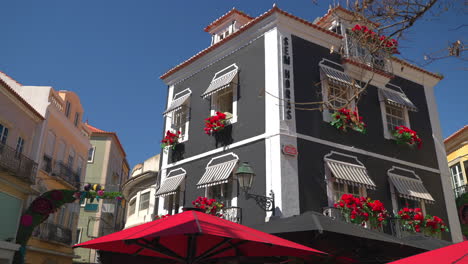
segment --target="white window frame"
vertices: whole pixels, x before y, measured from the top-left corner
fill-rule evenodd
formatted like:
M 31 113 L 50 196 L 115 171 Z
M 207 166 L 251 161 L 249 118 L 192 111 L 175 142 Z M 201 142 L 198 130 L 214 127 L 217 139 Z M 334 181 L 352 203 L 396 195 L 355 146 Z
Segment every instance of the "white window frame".
M 151 199 L 151 195 L 150 191 L 147 191 L 142 193 L 141 192 L 139 202 L 138 211 L 148 210 L 150 206 Z M 147 199 L 148 207 L 143 209 L 141 207 L 143 201 L 142 200 L 143 195 L 148 195 L 148 201 Z
M 0 124 L 2 127 L 1 131 L 0 132 L 0 144 L 4 144 L 6 145 L 7 143 L 9 131 L 9 126 L 8 128 L 5 124 L 1 124 L 0 122 Z M 2 142 L 3 141 L 5 142 Z
M 389 139 L 394 139 L 392 132 L 394 131 L 389 131 L 387 121 L 387 112 L 386 108 L 387 106 L 395 108 L 398 108 L 402 110 L 404 119 L 404 125 L 409 128 L 410 128 L 410 126 L 408 110 L 406 107 L 401 107 L 390 105 L 386 103 L 384 98 L 381 98 L 381 96 L 379 92 L 379 97 L 381 112 L 382 119 L 383 123 L 382 122 L 384 134 L 384 138 Z M 378 88 L 381 89 L 383 88 Z
M 449 165 L 449 168 L 452 181 L 452 184 L 454 191 L 458 190 L 456 189 L 467 184 L 465 181 L 465 177 L 463 173 L 463 168 L 464 170 L 463 163 L 459 161 L 451 165 Z M 455 167 L 457 172 L 454 175 L 453 170 Z M 455 197 L 458 197 L 458 193 L 456 191 L 455 193 Z
M 76 244 L 82 243 L 81 242 L 82 235 L 83 231 L 83 228 L 79 227 L 77 229 L 78 233 L 76 239 Z
M 71 107 L 71 103 L 68 101 L 66 101 L 65 115 L 68 119 L 70 117 Z
M 79 112 L 75 112 L 74 124 L 76 128 L 77 126 L 78 128 L 78 126 L 80 119 L 80 114 Z
M 172 132 L 176 132 L 178 131 L 178 127 L 176 127 L 175 123 L 177 112 L 181 112 L 186 115 L 186 119 L 184 126 L 183 132 L 178 142 L 181 143 L 189 140 L 189 132 L 190 112 L 191 96 L 192 92 L 190 88 L 187 88 L 183 90 L 175 94 L 173 98 L 177 98 L 178 95 L 182 93 L 187 93 L 187 90 L 190 94 L 190 95 L 186 102 L 184 103 L 180 109 L 173 111 L 169 114 L 167 115 L 171 120 L 170 119 L 170 124 Z
M 127 217 L 129 217 L 133 215 L 138 211 L 136 209 L 137 205 L 137 197 L 135 197 L 131 199 L 130 200 L 128 204 L 128 208 Z M 134 205 L 134 209 L 132 213 L 130 213 L 130 209 L 133 201 Z
M 232 90 L 232 118 L 231 118 L 227 120 L 227 124 L 233 124 L 237 122 L 237 114 L 238 92 L 238 73 L 237 75 L 234 79 L 235 81 L 228 87 L 214 93 L 210 95 L 210 116 L 214 116 L 218 110 L 217 111 L 218 106 L 216 105 L 217 98 L 221 92 L 221 94 L 228 92 L 226 91 L 230 89 Z M 238 67 L 235 63 L 226 67 L 215 73 L 213 80 L 215 80 L 220 73 L 231 67 L 235 67 L 238 71 Z
M 17 142 L 16 146 L 15 151 L 16 158 L 19 158 L 23 153 L 25 145 L 25 141 L 23 137 L 19 136 Z
M 89 149 L 88 152 L 88 156 L 87 161 L 88 163 L 92 163 L 94 162 L 94 158 L 95 154 L 96 146 L 91 146 L 93 147 Z M 89 158 L 89 152 L 92 148 L 91 161 Z
M 390 180 L 389 182 L 393 211 L 395 215 L 403 208 L 399 208 L 399 196 L 396 188 Z M 412 170 L 410 170 L 403 168 L 395 166 L 391 166 L 393 167 L 388 170 L 387 171 L 387 175 L 389 174 L 391 170 L 396 169 L 406 171 L 412 173 L 417 179 L 421 180 L 419 176 Z M 426 210 L 425 201 L 421 200 L 423 201 L 419 201 L 420 203 L 420 207 L 424 215 L 426 215 Z
M 329 95 L 330 85 L 328 81 L 328 77 L 321 71 L 320 70 L 320 75 L 322 90 L 322 98 L 324 102 L 328 102 L 329 98 Z M 331 116 L 334 112 L 334 110 L 326 108 L 324 108 L 322 113 L 323 117 L 323 121 L 328 123 L 328 122 L 332 121 L 332 117 Z M 354 109 L 356 105 L 356 103 L 355 99 L 354 99 L 349 102 L 347 109 Z M 353 92 L 349 87 L 344 85 L 346 87 L 348 99 L 352 96 L 352 92 Z M 326 59 L 322 60 L 336 65 L 342 67 L 342 65 Z M 331 67 L 324 65 L 320 65 L 320 67 L 327 67 L 331 68 Z M 334 84 L 332 85 L 336 86 L 340 85 Z
M 85 198 L 84 197 L 83 202 L 80 203 L 80 207 L 84 208 L 85 207 L 87 203 L 87 199 Z
M 213 189 L 217 188 L 221 188 L 221 192 L 223 192 L 224 187 L 228 192 L 230 189 L 231 193 L 227 194 L 227 198 L 230 198 L 230 200 L 226 200 L 231 204 L 225 204 L 225 207 L 232 207 L 233 205 L 233 201 L 237 196 L 237 191 L 236 193 L 237 188 L 234 183 L 233 175 L 230 176 L 231 180 L 230 180 L 226 183 L 206 187 L 205 190 L 205 197 L 210 198 L 208 199 L 215 198 L 217 197 L 213 197 L 212 192 L 213 194 Z M 223 202 L 225 201 L 221 201 L 217 200 L 219 202 Z

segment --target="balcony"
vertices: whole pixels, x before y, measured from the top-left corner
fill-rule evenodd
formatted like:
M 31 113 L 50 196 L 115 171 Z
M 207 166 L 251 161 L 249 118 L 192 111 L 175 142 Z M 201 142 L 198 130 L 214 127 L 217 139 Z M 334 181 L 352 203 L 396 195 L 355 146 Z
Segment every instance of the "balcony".
M 224 219 L 228 220 L 232 222 L 239 223 L 240 225 L 242 218 L 242 208 L 238 207 L 225 207 L 227 208 L 223 208 L 220 213 L 223 215 L 223 219 Z
M 468 184 L 464 185 L 457 187 L 452 190 L 454 190 L 455 198 L 457 198 L 464 194 L 468 192 Z
M 49 223 L 43 223 L 37 227 L 36 228 L 33 232 L 33 236 L 37 238 L 51 242 L 53 242 L 63 244 L 69 246 L 72 244 L 72 231 L 69 229 L 55 224 Z
M 384 54 L 380 55 L 376 54 L 371 55 L 369 51 L 354 39 L 348 35 L 344 38 L 345 46 L 344 57 L 352 60 L 356 62 L 372 68 L 373 69 L 387 73 L 391 73 L 392 71 L 391 63 L 388 57 Z
M 72 170 L 69 166 L 60 161 L 55 163 L 55 165 L 50 174 L 53 176 L 56 176 L 60 178 L 69 184 L 75 187 L 75 188 L 79 188 L 80 186 L 80 175 L 76 172 Z
M 18 152 L 14 149 L 6 145 L 0 143 L 0 169 L 7 171 L 19 179 L 29 184 L 34 184 L 35 180 L 37 168 L 37 163 L 30 159 L 24 155 Z

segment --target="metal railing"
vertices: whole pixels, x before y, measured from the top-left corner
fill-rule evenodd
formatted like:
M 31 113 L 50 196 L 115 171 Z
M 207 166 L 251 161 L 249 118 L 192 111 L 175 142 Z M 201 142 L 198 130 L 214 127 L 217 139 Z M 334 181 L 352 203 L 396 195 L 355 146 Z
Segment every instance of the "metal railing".
M 232 222 L 239 223 L 240 225 L 242 218 L 242 209 L 239 207 L 225 207 L 227 208 L 223 208 L 220 213 L 223 215 L 223 218 Z
M 386 72 L 391 72 L 392 68 L 391 67 L 391 63 L 388 58 L 385 54 L 380 55 L 376 54 L 372 54 L 356 40 L 352 36 L 347 35 L 343 40 L 346 48 L 344 56 L 348 58 L 352 59 L 359 63 L 361 63 L 370 67 Z
M 7 171 L 18 178 L 28 183 L 34 183 L 36 175 L 37 167 L 37 163 L 27 157 L 21 153 L 12 148 L 7 145 L 0 143 L 0 168 Z
M 43 223 L 37 227 L 36 228 L 33 232 L 33 236 L 38 238 L 44 240 L 52 242 L 60 243 L 68 246 L 72 244 L 72 231 L 68 228 L 58 225 L 50 223 Z
M 463 185 L 455 188 L 452 190 L 454 190 L 455 198 L 457 198 L 464 194 L 468 192 L 468 183 L 467 185 Z
M 77 188 L 81 187 L 80 186 L 80 176 L 77 172 L 73 171 L 70 167 L 61 161 L 57 162 L 56 162 L 54 167 L 51 173 L 52 176 L 57 176 L 59 177 L 73 186 Z

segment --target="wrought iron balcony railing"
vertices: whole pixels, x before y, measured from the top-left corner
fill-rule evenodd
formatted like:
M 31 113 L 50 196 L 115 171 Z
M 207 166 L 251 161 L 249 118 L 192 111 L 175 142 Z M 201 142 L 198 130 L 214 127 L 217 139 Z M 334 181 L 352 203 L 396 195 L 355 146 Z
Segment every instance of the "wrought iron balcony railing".
M 72 170 L 69 166 L 60 161 L 56 162 L 54 167 L 51 173 L 52 176 L 57 176 L 59 177 L 73 186 L 77 188 L 81 187 L 80 186 L 80 175 L 76 172 Z
M 391 72 L 392 68 L 391 67 L 391 62 L 385 54 L 377 55 L 379 54 L 370 54 L 370 52 L 353 38 L 347 34 L 347 37 L 342 40 L 345 42 L 345 47 L 344 56 L 357 62 L 366 65 L 375 69 L 380 70 L 386 72 Z
M 221 214 L 223 215 L 223 218 L 232 222 L 239 223 L 240 225 L 242 218 L 242 208 L 238 207 L 226 207 L 221 210 Z
M 33 232 L 33 236 L 40 239 L 52 242 L 60 243 L 68 246 L 72 244 L 72 231 L 68 228 L 58 225 L 50 223 L 43 223 L 37 227 L 36 228 Z
M 453 189 L 455 194 L 455 198 L 457 198 L 464 194 L 468 192 L 468 183 L 467 185 L 463 185 L 455 188 Z
M 37 169 L 37 163 L 27 157 L 21 153 L 12 148 L 7 145 L 0 143 L 0 168 L 7 171 L 16 177 L 30 184 L 33 184 L 35 180 Z

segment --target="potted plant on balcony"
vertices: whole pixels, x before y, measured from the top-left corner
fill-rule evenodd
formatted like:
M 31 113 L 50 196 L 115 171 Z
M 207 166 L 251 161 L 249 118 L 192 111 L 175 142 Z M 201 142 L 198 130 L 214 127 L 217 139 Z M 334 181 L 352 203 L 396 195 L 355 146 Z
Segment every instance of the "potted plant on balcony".
M 169 130 L 168 129 L 165 136 L 161 142 L 161 149 L 162 147 L 165 151 L 170 147 L 173 149 L 175 149 L 177 144 L 178 144 L 179 138 L 180 140 L 181 131 L 176 131 L 178 132 L 173 133 Z
M 405 144 L 411 147 L 413 147 L 417 145 L 417 146 L 419 150 L 422 146 L 422 141 L 420 137 L 418 136 L 416 131 L 412 130 L 405 126 L 402 125 L 400 126 L 395 127 L 395 132 L 394 130 L 393 136 L 398 144 Z
M 363 118 L 355 111 L 349 110 L 351 109 L 342 108 L 337 111 L 335 111 L 332 115 L 332 120 L 330 124 L 341 131 L 342 131 L 346 132 L 348 128 L 364 134 L 366 133 L 366 129 L 367 125 L 363 122 Z
M 224 113 L 220 112 L 216 112 L 216 114 L 205 119 L 205 126 L 204 130 L 206 134 L 211 135 L 216 132 L 222 131 L 228 124 L 227 121 L 232 118 L 232 114 L 227 112 Z
M 427 215 L 425 216 L 420 208 L 409 208 L 405 207 L 399 211 L 396 217 L 399 221 L 403 230 L 404 231 L 408 231 L 414 233 L 423 233 L 426 235 L 434 236 L 439 234 L 443 231 L 448 232 L 449 230 L 447 226 L 442 219 L 436 216 Z
M 383 204 L 383 203 L 378 200 L 373 200 L 367 197 L 356 197 L 351 194 L 343 194 L 340 200 L 335 203 L 334 207 L 340 210 L 343 216 L 347 222 L 358 224 L 362 226 L 369 226 L 374 229 L 381 228 L 386 222 L 387 216 L 388 218 L 388 213 Z

